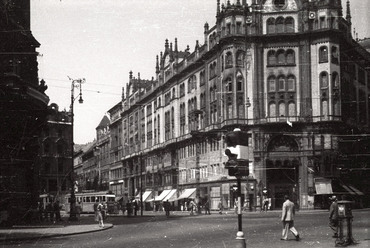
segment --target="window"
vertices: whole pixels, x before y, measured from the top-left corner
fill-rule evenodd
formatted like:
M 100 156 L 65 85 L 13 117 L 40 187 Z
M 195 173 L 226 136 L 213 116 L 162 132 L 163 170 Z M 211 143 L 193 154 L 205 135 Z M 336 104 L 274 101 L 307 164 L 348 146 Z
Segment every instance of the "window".
M 294 28 L 294 19 L 291 17 L 287 17 L 285 20 L 285 32 L 290 33 L 290 32 L 294 32 L 295 31 Z
M 286 60 L 287 64 L 295 64 L 295 57 L 294 53 L 295 54 L 293 50 L 288 50 L 286 53 Z
M 326 17 L 324 16 L 322 16 L 319 18 L 320 22 L 320 29 L 323 29 L 327 27 L 326 22 Z
M 232 80 L 233 79 L 229 78 L 226 80 L 225 89 L 227 92 L 232 92 L 233 90 L 232 84 Z
M 238 67 L 243 67 L 244 65 L 244 52 L 240 52 L 242 51 L 238 52 L 237 56 L 237 60 L 236 63 Z
M 237 91 L 243 91 L 243 80 L 242 76 L 238 76 L 237 79 Z
M 295 91 L 295 77 L 293 75 L 289 75 L 291 76 L 288 76 L 287 81 L 287 90 L 290 91 Z
M 270 50 L 268 53 L 267 58 L 268 56 L 267 61 L 268 65 L 271 66 L 276 65 L 276 55 L 274 50 Z
M 280 65 L 285 64 L 285 54 L 283 50 L 279 50 L 277 53 L 277 63 Z
M 284 31 L 284 18 L 282 17 L 280 17 L 276 19 L 276 33 L 283 33 Z
M 339 77 L 337 72 L 333 72 L 332 79 L 333 88 L 338 88 L 339 86 Z
M 328 62 L 328 50 L 326 46 L 322 46 L 321 48 L 320 46 L 319 53 L 319 63 L 324 63 Z
M 272 76 L 268 78 L 268 91 L 271 92 L 275 92 L 276 90 L 276 78 Z
M 291 116 L 295 116 L 296 114 L 296 106 L 294 102 L 289 102 L 288 107 L 288 115 Z
M 339 59 L 338 48 L 335 46 L 333 46 L 331 50 L 331 62 L 335 64 L 338 64 L 339 63 Z
M 242 27 L 241 23 L 242 24 L 241 22 L 237 22 L 236 25 L 236 33 L 238 34 L 242 34 L 242 30 L 241 25 Z
M 273 1 L 275 8 L 281 9 L 285 6 L 286 2 L 286 0 L 275 0 Z
M 328 86 L 328 76 L 327 72 L 322 72 L 320 75 L 320 84 L 321 88 L 327 88 Z
M 232 67 L 233 66 L 232 53 L 230 52 L 229 51 L 226 55 L 226 62 L 225 60 L 226 64 L 226 68 Z
M 267 21 L 267 32 L 268 34 L 275 33 L 275 19 L 273 18 L 269 18 Z
M 285 78 L 282 76 L 280 76 L 278 80 L 278 90 L 280 91 L 284 91 L 285 89 Z
M 286 116 L 285 110 L 286 112 L 286 107 L 284 102 L 280 102 L 279 105 L 279 116 L 282 117 Z
M 276 104 L 273 102 L 272 101 L 269 105 L 269 116 L 271 117 L 275 117 L 276 115 Z

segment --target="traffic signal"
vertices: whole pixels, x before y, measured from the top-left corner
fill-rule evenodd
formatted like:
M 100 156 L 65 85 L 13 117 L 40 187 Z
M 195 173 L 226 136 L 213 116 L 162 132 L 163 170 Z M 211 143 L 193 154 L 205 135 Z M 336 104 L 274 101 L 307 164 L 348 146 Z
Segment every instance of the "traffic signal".
M 249 141 L 249 135 L 247 132 L 243 132 L 239 129 L 235 129 L 234 131 L 226 134 L 225 140 L 227 147 L 225 151 L 225 155 L 228 156 L 228 160 L 226 163 L 225 167 L 228 171 L 229 176 L 249 176 L 249 149 L 248 145 Z

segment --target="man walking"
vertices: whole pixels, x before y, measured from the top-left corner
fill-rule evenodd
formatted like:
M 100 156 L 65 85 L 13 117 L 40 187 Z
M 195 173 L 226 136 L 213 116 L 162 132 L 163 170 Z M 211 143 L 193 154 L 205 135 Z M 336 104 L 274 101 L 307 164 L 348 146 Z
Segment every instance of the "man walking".
M 337 238 L 338 236 L 338 205 L 336 196 L 335 195 L 330 198 L 332 201 L 332 203 L 330 207 L 329 216 L 329 225 L 334 232 L 333 238 Z
M 290 201 L 288 195 L 285 195 L 284 198 L 285 202 L 283 204 L 282 212 L 282 216 L 281 220 L 283 224 L 282 236 L 281 240 L 288 240 L 288 234 L 289 230 L 292 232 L 296 239 L 296 241 L 299 241 L 300 239 L 298 231 L 295 229 L 294 224 L 294 216 L 295 214 L 294 203 Z
M 163 206 L 167 217 L 171 216 L 170 215 L 170 204 L 168 200 L 167 200 L 163 202 Z

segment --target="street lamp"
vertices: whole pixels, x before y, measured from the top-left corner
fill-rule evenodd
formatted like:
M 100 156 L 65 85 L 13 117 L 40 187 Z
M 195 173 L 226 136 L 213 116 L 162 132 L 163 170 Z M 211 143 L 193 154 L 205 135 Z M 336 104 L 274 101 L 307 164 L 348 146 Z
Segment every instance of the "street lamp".
M 70 215 L 69 220 L 72 221 L 76 221 L 78 220 L 75 209 L 76 201 L 75 191 L 74 184 L 74 162 L 73 158 L 74 148 L 74 110 L 73 108 L 74 102 L 78 97 L 79 99 L 79 103 L 81 104 L 83 103 L 82 94 L 82 88 L 81 83 L 85 83 L 85 79 L 77 79 L 75 80 L 68 77 L 71 82 L 71 103 L 70 107 L 71 119 L 71 168 L 71 174 L 70 176 L 72 185 L 71 188 L 70 209 Z M 75 88 L 79 88 L 79 93 L 75 99 L 74 95 L 74 90 Z

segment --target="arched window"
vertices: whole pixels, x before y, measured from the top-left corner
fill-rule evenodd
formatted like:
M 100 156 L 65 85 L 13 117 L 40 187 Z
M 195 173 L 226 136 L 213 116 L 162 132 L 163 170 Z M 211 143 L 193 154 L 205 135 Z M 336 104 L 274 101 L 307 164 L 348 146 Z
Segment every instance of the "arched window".
M 286 107 L 284 102 L 280 102 L 279 105 L 279 116 L 282 117 L 286 116 Z
M 328 114 L 328 103 L 327 99 L 323 99 L 321 105 L 321 115 L 325 117 L 323 118 L 326 118 Z
M 335 99 L 333 101 L 333 115 L 335 116 L 339 116 L 340 114 L 340 107 L 339 100 Z
M 226 56 L 225 60 L 226 64 L 225 68 L 228 68 L 233 66 L 233 61 L 232 54 L 233 53 L 229 52 L 226 54 Z
M 285 64 L 286 60 L 285 62 L 285 54 L 284 50 L 279 50 L 277 53 L 277 61 L 278 65 L 280 65 Z
M 231 78 L 227 78 L 225 85 L 225 91 L 228 92 L 232 92 L 233 90 L 232 80 Z
M 327 46 L 323 46 L 319 48 L 319 61 L 320 63 L 324 63 L 328 62 L 328 50 Z
M 336 46 L 332 46 L 331 53 L 331 62 L 335 64 L 338 64 L 339 63 L 339 59 L 338 48 Z
M 332 84 L 333 88 L 338 88 L 339 86 L 339 77 L 337 72 L 333 72 L 332 77 Z
M 267 32 L 268 34 L 275 33 L 275 19 L 273 18 L 269 18 L 267 21 Z
M 296 116 L 296 106 L 295 102 L 289 102 L 288 107 L 288 115 L 291 116 L 291 117 Z
M 243 91 L 243 77 L 240 75 L 238 75 L 237 78 L 237 91 Z
M 267 55 L 267 62 L 269 66 L 273 66 L 276 65 L 276 54 L 274 50 L 270 50 Z
M 276 20 L 276 33 L 283 33 L 284 31 L 284 18 L 282 17 L 278 17 Z
M 320 87 L 323 88 L 327 88 L 328 86 L 328 76 L 327 72 L 322 72 L 320 75 Z
M 287 90 L 290 91 L 295 91 L 295 76 L 291 75 L 289 75 L 287 79 Z
M 237 59 L 236 63 L 238 67 L 243 67 L 244 65 L 244 52 L 240 51 L 239 51 L 237 55 Z
M 290 33 L 295 31 L 294 28 L 294 19 L 291 17 L 287 17 L 285 20 L 285 32 Z
M 286 55 L 286 63 L 289 64 L 295 64 L 295 53 L 294 51 L 290 49 L 291 50 L 287 50 Z
M 233 106 L 233 102 L 231 97 L 229 96 L 227 99 L 227 118 L 233 118 L 232 114 Z
M 270 76 L 268 79 L 268 91 L 271 92 L 275 92 L 276 90 L 276 78 L 274 76 Z
M 270 102 L 269 105 L 269 116 L 272 117 L 276 117 L 276 106 L 275 102 Z

